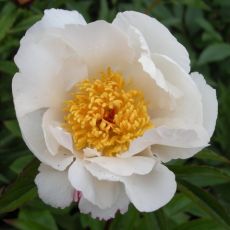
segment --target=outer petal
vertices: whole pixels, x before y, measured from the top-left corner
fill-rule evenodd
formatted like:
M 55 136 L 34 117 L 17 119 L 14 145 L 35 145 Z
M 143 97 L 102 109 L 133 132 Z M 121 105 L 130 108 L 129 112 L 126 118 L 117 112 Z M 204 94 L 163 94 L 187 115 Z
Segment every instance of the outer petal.
M 125 186 L 126 192 L 130 200 L 139 211 L 143 211 L 147 212 L 154 211 L 158 209 L 163 206 L 171 200 L 174 195 L 176 191 L 176 186 L 175 175 L 169 170 L 164 166 L 162 164 L 158 164 L 149 174 L 142 176 L 138 175 L 134 175 L 129 177 L 123 178 L 123 182 Z
M 218 103 L 216 95 L 216 90 L 207 84 L 203 76 L 200 74 L 196 72 L 195 72 L 191 74 L 191 75 L 198 88 L 200 91 L 202 97 L 203 113 L 203 124 L 204 126 L 207 130 L 210 136 L 211 137 L 214 131 L 217 117 L 218 111 Z
M 102 157 L 96 157 L 87 159 L 87 161 L 97 164 L 103 168 L 107 169 L 107 170 L 116 175 L 123 176 L 129 176 L 133 174 L 138 174 L 143 175 L 148 173 L 152 170 L 156 163 L 156 159 L 148 157 L 139 156 L 135 156 L 130 158 L 107 157 L 106 157 L 100 156 Z
M 51 107 L 58 107 L 62 103 L 66 96 L 66 91 L 70 89 L 75 83 L 87 77 L 87 71 L 86 67 L 74 53 L 61 39 L 55 38 L 47 34 L 45 39 L 38 42 L 35 42 L 28 38 L 21 46 L 15 57 L 15 61 L 19 69 L 20 73 L 16 73 L 12 82 L 12 87 L 17 116 L 22 116 L 37 109 Z
M 51 155 L 46 146 L 44 137 L 41 125 L 42 123 L 42 117 L 44 113 L 44 110 L 38 110 L 24 116 L 20 118 L 18 118 L 23 138 L 29 148 L 40 161 L 58 170 L 63 170 L 71 163 L 73 159 L 73 155 L 69 155 L 66 151 L 63 150 L 54 156 Z
M 70 167 L 68 176 L 70 181 L 72 185 L 77 191 L 81 191 L 84 197 L 89 201 L 95 205 L 96 205 L 102 209 L 104 209 L 108 208 L 112 206 L 116 200 L 120 192 L 121 186 L 121 184 L 108 181 L 101 181 L 94 177 L 85 169 L 84 164 L 80 159 L 76 159 L 76 160 Z
M 80 199 L 79 206 L 80 211 L 81 213 L 90 214 L 94 218 L 98 218 L 101 220 L 107 220 L 111 218 L 114 218 L 117 211 L 120 211 L 122 214 L 128 211 L 129 201 L 129 200 L 123 188 L 121 191 L 121 192 L 118 197 L 114 204 L 110 207 L 105 209 L 101 209 L 97 206 L 91 203 L 87 200 L 84 197 Z
M 163 54 L 169 57 L 180 65 L 186 72 L 190 72 L 190 63 L 189 56 L 186 50 L 176 39 L 169 31 L 165 26 L 155 19 L 144 14 L 132 11 L 127 11 L 122 13 L 118 13 L 116 17 L 112 23 L 117 26 L 124 31 L 127 31 L 127 24 L 136 27 L 143 35 L 152 53 L 156 53 Z
M 41 164 L 39 168 L 39 174 L 35 177 L 35 182 L 38 188 L 38 193 L 40 198 L 46 203 L 56 208 L 64 208 L 70 205 L 73 200 L 73 196 L 74 190 L 68 180 L 67 173 L 66 171 L 57 171 L 43 164 Z
M 147 212 L 152 211 L 158 209 L 167 203 L 173 196 L 176 190 L 176 186 L 175 175 L 163 165 L 159 163 L 153 169 L 149 174 L 143 175 L 138 175 L 134 174 L 126 177 L 122 176 L 118 176 L 113 174 L 112 173 L 96 164 L 87 164 L 86 167 L 89 172 L 95 177 L 96 177 L 100 180 L 119 181 L 123 183 L 125 187 L 126 193 L 130 200 L 138 210 Z
M 158 145 L 153 145 L 151 148 L 152 154 L 157 155 L 162 162 L 167 162 L 173 159 L 186 159 L 191 157 L 203 149 L 205 146 L 193 148 L 185 148 L 168 146 Z
M 50 10 L 45 10 L 44 15 L 41 21 L 42 25 L 43 26 L 47 28 L 47 27 L 51 27 L 64 28 L 65 25 L 72 24 L 81 25 L 85 25 L 87 24 L 85 20 L 81 14 L 79 12 L 75 11 L 71 11 L 59 9 L 48 9 Z

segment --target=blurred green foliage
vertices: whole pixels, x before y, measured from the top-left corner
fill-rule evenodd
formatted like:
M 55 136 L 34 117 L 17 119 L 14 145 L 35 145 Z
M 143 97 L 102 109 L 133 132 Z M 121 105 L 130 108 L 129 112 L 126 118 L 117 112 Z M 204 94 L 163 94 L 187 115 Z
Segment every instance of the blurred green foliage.
M 16 1 L 0 0 L 0 194 L 0 230 L 12 229 L 31 230 L 54 230 L 61 229 L 65 230 L 84 229 L 101 230 L 99 229 L 122 230 L 136 229 L 145 230 L 151 229 L 160 230 L 219 230 L 230 229 L 230 102 L 230 0 L 224 0 L 173 0 L 169 1 L 151 0 L 48 0 L 35 0 L 23 5 Z M 156 18 L 166 25 L 182 44 L 188 49 L 192 63 L 192 71 L 198 71 L 204 74 L 207 80 L 217 91 L 219 103 L 219 115 L 216 130 L 210 147 L 204 150 L 191 159 L 187 160 L 177 160 L 167 164 L 176 175 L 178 183 L 178 192 L 170 203 L 161 209 L 153 213 L 140 213 L 130 204 L 129 212 L 124 215 L 117 214 L 116 219 L 105 222 L 91 219 L 88 215 L 79 214 L 77 207 L 73 206 L 63 210 L 54 209 L 46 205 L 39 200 L 33 180 L 37 172 L 38 162 L 29 151 L 22 140 L 16 119 L 12 100 L 11 87 L 11 81 L 14 74 L 17 70 L 13 58 L 19 47 L 20 39 L 28 28 L 42 17 L 43 10 L 49 8 L 60 8 L 72 10 L 77 10 L 82 13 L 88 22 L 99 19 L 111 21 L 118 11 L 134 10 L 146 13 Z

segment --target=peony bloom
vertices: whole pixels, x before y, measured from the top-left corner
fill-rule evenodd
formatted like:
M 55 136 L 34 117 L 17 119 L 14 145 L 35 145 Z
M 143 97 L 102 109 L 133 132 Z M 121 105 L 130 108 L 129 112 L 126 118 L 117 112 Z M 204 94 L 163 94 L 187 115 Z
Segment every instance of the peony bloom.
M 44 17 L 29 29 L 21 41 L 19 50 L 14 59 L 20 71 L 14 75 L 12 84 L 15 108 L 24 141 L 37 158 L 42 162 L 35 180 L 40 198 L 46 203 L 56 207 L 64 208 L 77 201 L 81 213 L 90 213 L 94 218 L 107 219 L 113 217 L 117 211 L 126 212 L 130 201 L 139 211 L 151 212 L 165 205 L 173 196 L 176 190 L 175 175 L 162 164 L 176 158 L 184 159 L 190 157 L 208 145 L 214 130 L 217 114 L 217 102 L 215 90 L 208 86 L 200 73 L 190 73 L 190 61 L 187 51 L 163 25 L 155 19 L 137 12 L 118 13 L 112 24 L 100 20 L 87 24 L 82 16 L 77 11 L 69 11 L 52 9 L 45 11 Z

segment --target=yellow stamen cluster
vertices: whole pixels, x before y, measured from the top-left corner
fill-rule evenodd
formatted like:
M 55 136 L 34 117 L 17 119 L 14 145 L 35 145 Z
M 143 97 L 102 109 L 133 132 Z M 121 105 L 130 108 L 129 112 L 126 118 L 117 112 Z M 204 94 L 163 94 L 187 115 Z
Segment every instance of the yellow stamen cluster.
M 134 89 L 130 90 L 125 90 L 125 83 L 122 74 L 114 72 L 109 67 L 106 71 L 102 72 L 100 78 L 95 80 L 85 80 L 76 85 L 76 88 L 73 94 L 72 100 L 66 101 L 64 122 L 64 126 L 67 131 L 71 133 L 76 150 L 80 150 L 88 147 L 96 149 L 106 156 L 114 156 L 119 153 L 126 151 L 129 147 L 131 141 L 136 138 L 143 135 L 146 130 L 153 126 L 147 112 L 147 107 L 142 92 Z

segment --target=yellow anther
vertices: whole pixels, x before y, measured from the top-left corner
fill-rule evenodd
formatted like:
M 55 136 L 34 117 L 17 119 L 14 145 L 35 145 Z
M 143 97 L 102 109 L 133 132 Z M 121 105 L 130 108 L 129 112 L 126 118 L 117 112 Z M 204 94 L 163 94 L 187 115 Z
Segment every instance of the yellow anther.
M 67 131 L 71 133 L 75 147 L 78 151 L 87 147 L 94 148 L 101 152 L 104 156 L 114 156 L 125 151 L 129 148 L 130 142 L 136 138 L 143 135 L 146 130 L 153 126 L 147 112 L 147 107 L 142 92 L 136 89 L 126 90 L 126 86 L 121 73 L 114 72 L 109 67 L 106 71 L 102 72 L 100 77 L 95 80 L 86 80 L 77 84 L 71 100 L 66 100 L 64 109 L 65 113 L 64 122 L 65 120 L 64 126 Z

